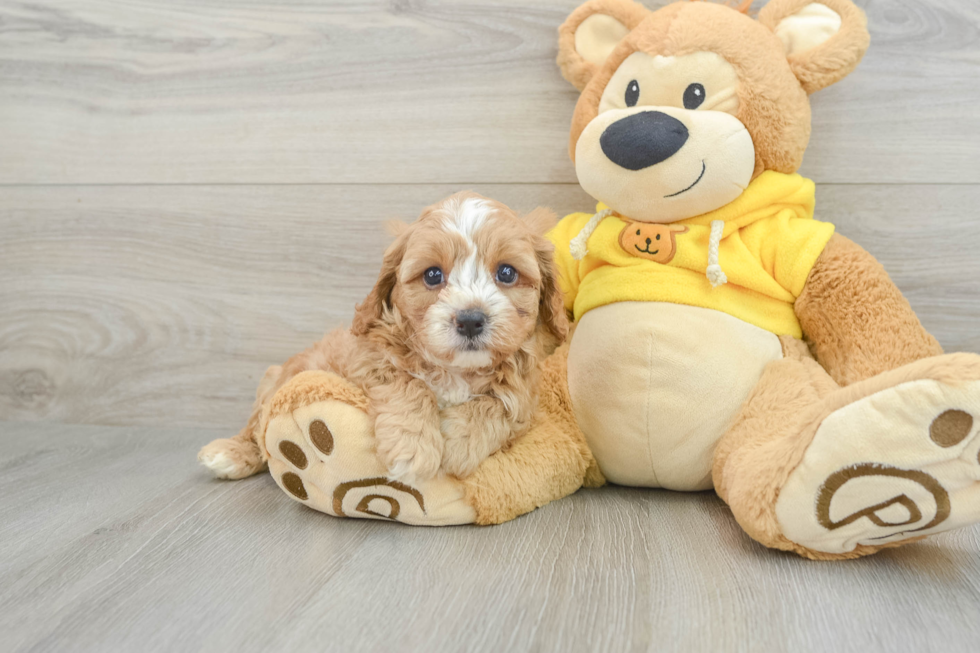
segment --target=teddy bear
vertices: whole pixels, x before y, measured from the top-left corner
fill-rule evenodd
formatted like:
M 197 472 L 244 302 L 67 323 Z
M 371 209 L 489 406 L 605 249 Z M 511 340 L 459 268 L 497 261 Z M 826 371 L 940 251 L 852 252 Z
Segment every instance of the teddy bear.
M 797 175 L 810 135 L 810 95 L 840 80 L 856 68 L 870 42 L 864 15 L 850 0 L 771 0 L 756 16 L 721 3 L 681 0 L 653 12 L 630 0 L 588 0 L 560 27 L 558 63 L 564 77 L 581 92 L 572 120 L 569 149 L 580 184 L 598 203 L 595 210 L 569 215 L 551 232 L 568 314 L 575 320 L 572 335 L 543 365 L 538 413 L 529 431 L 466 478 L 440 477 L 413 487 L 389 479 L 374 454 L 366 397 L 343 379 L 325 372 L 304 372 L 279 391 L 266 413 L 263 452 L 276 483 L 300 503 L 333 515 L 393 520 L 413 524 L 496 524 L 516 517 L 585 487 L 613 484 L 718 493 L 746 534 L 763 545 L 814 559 L 856 558 L 980 520 L 980 355 L 943 353 L 876 259 L 829 224 L 815 219 L 814 182 Z

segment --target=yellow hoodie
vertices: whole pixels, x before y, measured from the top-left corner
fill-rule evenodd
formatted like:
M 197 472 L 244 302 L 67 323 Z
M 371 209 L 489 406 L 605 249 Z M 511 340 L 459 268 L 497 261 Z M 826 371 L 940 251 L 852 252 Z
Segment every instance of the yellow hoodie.
M 669 302 L 716 309 L 779 335 L 803 336 L 793 305 L 803 288 L 812 267 L 834 232 L 834 225 L 814 220 L 814 182 L 799 176 L 768 171 L 758 176 L 734 202 L 714 211 L 668 225 L 642 224 L 614 215 L 602 219 L 586 241 L 587 254 L 578 261 L 572 254 L 572 243 L 594 216 L 582 212 L 566 216 L 548 236 L 554 242 L 566 308 L 578 319 L 593 308 L 621 301 Z M 728 280 L 715 288 L 709 278 L 709 253 L 710 246 L 717 245 L 717 261 Z M 609 211 L 600 203 L 596 212 Z M 715 238 L 710 237 L 715 222 Z

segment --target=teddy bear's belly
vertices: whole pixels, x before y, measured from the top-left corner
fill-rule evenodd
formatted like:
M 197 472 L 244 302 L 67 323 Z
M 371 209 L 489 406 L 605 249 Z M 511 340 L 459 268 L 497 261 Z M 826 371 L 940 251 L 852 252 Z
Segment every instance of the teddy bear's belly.
M 626 485 L 688 490 L 711 489 L 712 456 L 717 443 L 759 379 L 766 364 L 783 356 L 778 336 L 716 310 L 667 303 L 620 302 L 594 309 L 582 316 L 569 348 L 568 381 L 576 416 L 602 472 L 610 482 Z

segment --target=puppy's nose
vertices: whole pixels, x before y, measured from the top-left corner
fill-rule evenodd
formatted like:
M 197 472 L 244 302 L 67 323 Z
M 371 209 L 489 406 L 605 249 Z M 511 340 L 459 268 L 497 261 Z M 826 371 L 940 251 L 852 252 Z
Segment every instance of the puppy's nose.
M 660 163 L 668 159 L 680 150 L 689 138 L 689 132 L 685 125 L 675 118 L 659 111 L 643 111 L 626 117 L 609 125 L 600 137 L 600 147 L 610 161 L 628 170 L 637 171 Z
M 473 338 L 481 334 L 484 328 L 486 320 L 486 316 L 484 312 L 478 309 L 470 309 L 457 312 L 455 319 L 457 332 L 462 335 L 468 338 Z

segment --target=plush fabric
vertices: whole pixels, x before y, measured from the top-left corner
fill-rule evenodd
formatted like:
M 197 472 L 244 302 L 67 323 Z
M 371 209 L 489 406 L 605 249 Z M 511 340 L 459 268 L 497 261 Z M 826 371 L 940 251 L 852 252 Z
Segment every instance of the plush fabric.
M 738 89 L 739 109 L 736 115 L 749 131 L 756 146 L 756 174 L 769 170 L 791 173 L 799 169 L 810 135 L 810 108 L 806 91 L 799 83 L 783 52 L 782 43 L 768 27 L 719 3 L 680 1 L 652 12 L 615 48 L 603 67 L 593 73 L 576 106 L 570 137 L 570 151 L 573 157 L 580 134 L 596 116 L 602 91 L 620 64 L 635 51 L 666 56 L 678 56 L 698 51 L 719 52 L 737 71 L 742 81 Z M 565 52 L 566 40 L 559 43 L 559 62 L 573 56 Z M 850 56 L 842 65 L 855 66 L 860 57 L 852 61 Z
M 812 559 L 833 559 L 857 557 L 919 539 L 923 536 L 910 531 L 905 538 L 878 545 L 858 544 L 848 551 L 835 553 L 818 550 L 786 538 L 776 512 L 779 496 L 809 450 L 821 426 L 841 410 L 860 411 L 878 403 L 878 410 L 899 418 L 898 424 L 883 421 L 863 430 L 857 426 L 832 439 L 829 460 L 832 472 L 820 477 L 820 485 L 835 472 L 848 467 L 847 457 L 897 431 L 903 445 L 927 445 L 905 457 L 903 469 L 917 471 L 958 458 L 962 451 L 931 446 L 928 427 L 919 430 L 903 428 L 902 422 L 909 422 L 918 412 L 928 424 L 948 409 L 929 406 L 927 411 L 903 411 L 903 406 L 919 397 L 929 397 L 940 405 L 951 400 L 977 413 L 980 409 L 980 356 L 957 354 L 927 358 L 842 388 L 798 344 L 786 343 L 787 356 L 782 361 L 771 364 L 718 447 L 713 472 L 716 491 L 729 504 L 737 520 L 750 536 L 769 547 L 791 551 Z M 961 526 L 980 519 L 975 493 L 977 483 L 968 479 L 956 489 L 968 488 L 959 507 L 974 518 L 945 526 Z M 938 389 L 921 395 L 918 387 L 901 394 L 895 390 L 922 380 L 933 381 Z M 812 493 L 812 501 L 796 501 L 790 512 L 809 512 L 815 510 L 819 493 Z M 880 468 L 884 467 L 880 453 L 868 459 Z M 959 485 L 964 482 L 962 469 L 954 469 Z M 903 484 L 895 483 L 895 495 L 907 491 Z M 868 496 L 864 507 L 879 503 Z M 961 466 L 968 470 L 977 462 L 972 460 Z M 873 537 L 883 534 L 874 528 L 868 528 Z M 965 390 L 966 398 L 954 396 Z
M 562 76 L 581 91 L 601 64 L 586 58 L 576 47 L 576 34 L 582 24 L 597 16 L 605 17 L 609 19 L 605 24 L 605 34 L 596 33 L 591 36 L 592 46 L 590 53 L 606 48 L 597 42 L 602 35 L 614 38 L 620 32 L 610 23 L 619 24 L 628 31 L 634 29 L 650 12 L 639 3 L 613 0 L 590 0 L 573 12 L 559 30 L 559 48 L 558 63 Z
M 860 62 L 870 43 L 866 18 L 863 12 L 849 0 L 822 0 L 818 3 L 838 14 L 841 18 L 840 29 L 836 34 L 813 49 L 790 53 L 788 59 L 790 66 L 805 92 L 810 94 L 839 81 L 852 72 Z M 810 0 L 781 0 L 770 2 L 759 11 L 759 23 L 776 33 L 782 21 L 805 10 L 809 6 L 815 4 Z
M 707 490 L 712 488 L 711 470 L 716 443 L 724 435 L 735 414 L 757 384 L 767 364 L 783 357 L 778 336 L 718 310 L 667 302 L 627 301 L 611 303 L 588 312 L 581 320 L 568 351 L 568 385 L 575 417 L 603 474 L 613 483 L 685 491 Z
M 603 220 L 588 241 L 588 255 L 576 261 L 570 250 L 570 243 L 582 230 L 593 214 L 578 213 L 565 217 L 549 235 L 556 247 L 556 261 L 561 269 L 566 308 L 579 320 L 590 310 L 615 302 L 630 301 L 672 302 L 720 310 L 773 333 L 799 336 L 803 335 L 792 305 L 802 289 L 813 265 L 833 233 L 834 225 L 813 220 L 814 183 L 797 175 L 768 172 L 756 179 L 736 201 L 715 211 L 671 224 L 686 230 L 675 234 L 676 251 L 669 261 L 659 262 L 638 254 L 636 245 L 624 249 L 621 237 L 627 227 L 634 233 L 643 229 L 613 215 Z M 712 222 L 719 220 L 725 223 L 718 258 L 729 283 L 714 289 L 707 277 L 709 238 Z M 654 235 L 648 251 L 660 250 Z M 600 204 L 597 211 L 609 208 Z
M 883 267 L 866 251 L 845 237 L 835 233 L 821 255 L 795 305 L 796 312 L 817 359 L 837 383 L 847 385 L 918 360 L 943 353 L 936 339 L 925 331 L 908 302 L 891 281 Z

